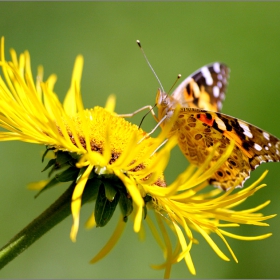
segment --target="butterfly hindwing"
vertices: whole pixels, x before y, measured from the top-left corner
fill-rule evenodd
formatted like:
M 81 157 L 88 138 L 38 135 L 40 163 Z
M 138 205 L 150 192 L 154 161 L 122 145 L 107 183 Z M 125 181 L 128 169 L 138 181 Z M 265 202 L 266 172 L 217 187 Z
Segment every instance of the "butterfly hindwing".
M 222 103 L 225 98 L 225 92 L 227 87 L 229 76 L 230 69 L 224 64 L 217 62 L 210 64 L 203 67 L 191 75 L 187 78 L 176 88 L 172 94 L 172 97 L 176 99 L 180 103 L 182 107 L 198 108 L 213 111 L 220 111 L 222 107 Z
M 221 143 L 210 165 L 213 165 L 224 152 L 229 144 L 231 139 L 235 141 L 235 146 L 231 155 L 227 160 L 209 180 L 210 183 L 223 189 L 228 189 L 232 187 L 243 186 L 244 181 L 249 177 L 251 171 L 255 169 L 260 164 L 264 162 L 276 161 L 280 161 L 280 140 L 274 136 L 248 123 L 224 114 L 193 108 L 182 108 L 176 125 L 176 129 L 178 137 L 178 142 L 181 150 L 191 163 L 199 166 L 203 163 L 211 151 L 214 144 Z

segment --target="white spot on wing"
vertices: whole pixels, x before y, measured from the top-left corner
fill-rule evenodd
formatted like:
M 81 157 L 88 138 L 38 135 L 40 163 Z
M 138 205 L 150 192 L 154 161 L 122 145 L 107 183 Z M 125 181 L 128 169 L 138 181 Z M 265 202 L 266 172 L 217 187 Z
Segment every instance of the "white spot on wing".
M 256 143 L 255 142 L 254 147 L 257 151 L 261 151 L 262 149 L 262 147 L 258 144 Z
M 217 97 L 219 96 L 220 92 L 219 87 L 215 86 L 213 88 L 213 93 L 214 97 L 218 98 Z
M 226 130 L 226 126 L 224 122 L 225 121 L 223 121 L 219 118 L 218 117 L 216 118 L 215 119 L 219 129 L 224 130 Z
M 247 137 L 252 138 L 253 138 L 253 136 L 251 132 L 246 130 L 245 129 L 244 133 Z
M 201 70 L 202 73 L 204 78 L 205 78 L 206 82 L 207 85 L 209 86 L 213 84 L 213 79 L 209 70 L 207 67 L 202 67 Z
M 223 85 L 221 81 L 218 81 L 217 84 L 218 87 L 221 88 L 222 88 Z
M 263 132 L 264 139 L 265 138 L 268 140 L 270 140 L 270 136 L 267 132 Z
M 214 63 L 213 66 L 213 68 L 216 73 L 220 73 L 221 69 L 220 68 L 220 64 L 218 63 Z
M 250 138 L 253 138 L 253 134 L 251 133 L 250 129 L 247 124 L 244 123 L 240 121 L 238 121 L 240 126 L 243 128 L 244 132 L 243 131 L 244 135 L 245 135 Z

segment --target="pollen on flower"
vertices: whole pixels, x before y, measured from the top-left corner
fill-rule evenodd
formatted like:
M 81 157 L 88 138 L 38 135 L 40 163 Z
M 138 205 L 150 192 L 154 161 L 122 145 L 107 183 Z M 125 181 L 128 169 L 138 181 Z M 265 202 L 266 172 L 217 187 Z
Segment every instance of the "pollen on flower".
M 116 115 L 109 112 L 103 108 L 97 106 L 92 109 L 88 110 L 78 113 L 70 119 L 73 121 L 74 127 L 84 148 L 86 149 L 86 144 L 85 131 L 89 134 L 90 142 L 91 149 L 98 151 L 102 153 L 103 148 L 105 143 L 108 139 L 108 133 L 110 133 L 109 138 L 111 149 L 115 154 L 120 154 L 123 150 L 127 148 L 128 143 L 132 136 L 137 132 L 138 139 L 141 139 L 146 133 L 136 125 L 132 124 L 121 118 Z M 70 128 L 67 129 L 69 136 L 73 135 L 72 134 Z M 87 126 L 85 126 L 84 122 L 85 118 L 87 122 Z M 83 114 L 83 117 L 80 115 Z
M 133 172 L 137 172 L 146 168 L 151 160 L 150 158 L 144 156 L 149 148 L 153 144 L 153 140 L 148 138 L 143 139 L 147 133 L 136 125 L 130 123 L 124 119 L 108 111 L 101 107 L 96 106 L 92 109 L 83 111 L 71 117 L 71 122 L 76 134 L 77 134 L 79 141 L 85 150 L 87 150 L 87 134 L 90 144 L 90 150 L 103 154 L 105 148 L 109 148 L 111 155 L 109 162 L 109 164 L 113 164 L 120 156 L 123 152 L 136 147 L 138 142 L 145 139 L 144 145 L 137 145 L 141 148 L 135 153 L 131 152 L 134 156 L 129 165 L 128 166 L 138 162 L 138 164 L 127 170 Z M 69 127 L 65 121 L 65 124 L 69 137 L 73 144 L 77 146 L 76 140 L 70 127 Z M 163 176 L 160 176 L 154 184 L 160 186 L 166 186 Z M 145 178 L 141 179 L 144 181 L 148 180 L 151 174 L 148 174 Z

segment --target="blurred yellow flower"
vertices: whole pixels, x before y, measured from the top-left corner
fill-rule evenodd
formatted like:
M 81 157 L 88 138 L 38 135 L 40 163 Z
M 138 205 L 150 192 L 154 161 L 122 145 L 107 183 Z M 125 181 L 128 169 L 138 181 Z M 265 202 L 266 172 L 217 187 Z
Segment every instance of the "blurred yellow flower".
M 11 50 L 12 61 L 6 61 L 4 54 L 4 38 L 2 38 L 0 63 L 5 81 L 0 77 L 0 126 L 8 131 L 0 132 L 0 141 L 16 140 L 47 145 L 46 153 L 52 149 L 54 156 L 49 162 L 45 169 L 51 168 L 50 175 L 61 170 L 53 179 L 32 184 L 32 188 L 41 189 L 40 193 L 60 182 L 70 181 L 74 186 L 71 204 L 73 223 L 70 235 L 72 241 L 76 241 L 83 193 L 86 188 L 92 188 L 95 202 L 95 210 L 85 226 L 105 226 L 112 216 L 119 203 L 122 215 L 116 228 L 107 244 L 90 262 L 94 263 L 104 257 L 113 247 L 121 235 L 128 216 L 133 218 L 135 232 L 141 233 L 143 217 L 145 218 L 155 237 L 163 250 L 166 261 L 162 265 L 152 266 L 156 269 L 165 269 L 165 277 L 170 277 L 171 265 L 184 259 L 192 275 L 196 273 L 190 254 L 191 247 L 198 242 L 193 236 L 193 231 L 199 232 L 222 260 L 230 260 L 218 247 L 210 237 L 210 233 L 216 233 L 225 243 L 235 261 L 238 261 L 224 236 L 245 240 L 259 240 L 272 235 L 268 234 L 255 237 L 244 237 L 232 234 L 222 228 L 235 227 L 244 224 L 267 226 L 263 221 L 273 217 L 275 215 L 265 216 L 257 212 L 270 202 L 265 203 L 252 209 L 234 211 L 234 207 L 240 204 L 265 185 L 258 186 L 260 179 L 249 187 L 235 192 L 231 190 L 225 193 L 217 189 L 205 190 L 208 178 L 220 167 L 230 154 L 234 145 L 233 141 L 225 154 L 209 170 L 208 165 L 217 147 L 213 147 L 213 154 L 209 156 L 204 165 L 197 169 L 191 165 L 171 184 L 167 186 L 164 179 L 163 173 L 168 163 L 171 150 L 177 143 L 175 136 L 164 142 L 176 119 L 179 108 L 174 113 L 170 121 L 155 138 L 114 113 L 115 97 L 110 95 L 105 108 L 84 109 L 80 91 L 80 84 L 83 62 L 82 56 L 78 56 L 75 62 L 70 88 L 62 105 L 53 90 L 56 78 L 53 74 L 43 83 L 43 68 L 39 66 L 36 82 L 33 80 L 30 63 L 30 57 L 27 51 L 17 57 L 16 52 Z M 178 244 L 173 252 L 164 223 L 168 225 L 177 236 Z M 147 214 L 147 210 L 155 212 L 159 227 L 163 237 L 163 242 L 152 221 Z

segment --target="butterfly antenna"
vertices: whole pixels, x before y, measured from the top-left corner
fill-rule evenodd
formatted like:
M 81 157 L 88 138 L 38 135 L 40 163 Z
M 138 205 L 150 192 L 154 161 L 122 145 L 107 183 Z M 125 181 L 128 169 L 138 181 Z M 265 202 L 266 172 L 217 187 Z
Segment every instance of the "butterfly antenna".
M 165 92 L 161 83 L 158 77 L 150 63 L 146 56 L 144 51 L 139 40 L 136 40 L 137 44 L 142 52 L 147 63 L 149 67 L 153 73 L 157 80 L 159 84 L 162 91 Z
M 171 87 L 167 94 L 169 94 L 176 84 L 181 77 L 181 73 L 180 75 L 179 73 L 174 83 Z

